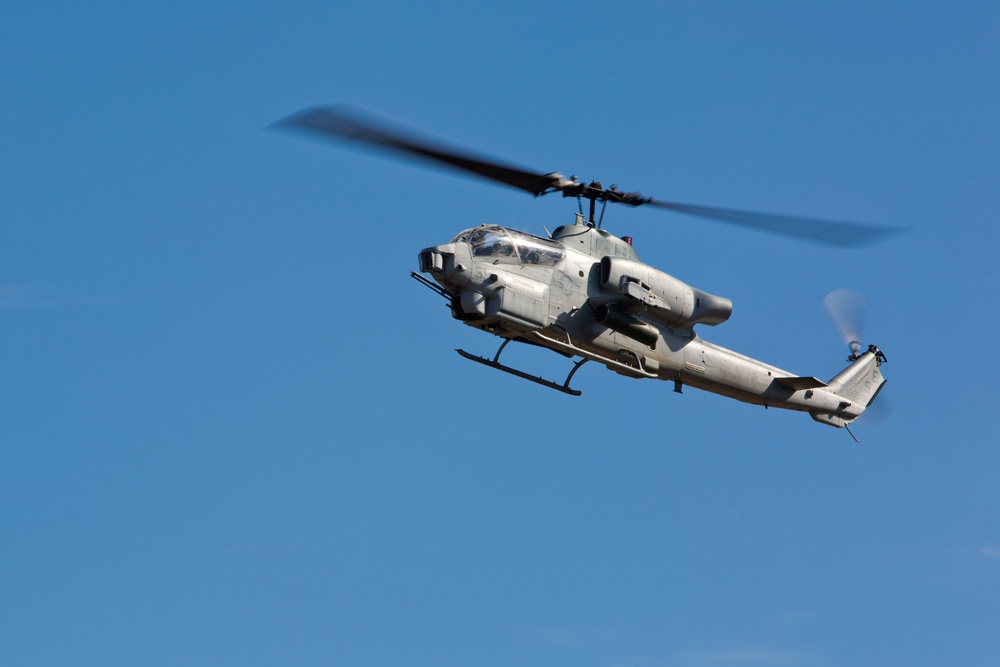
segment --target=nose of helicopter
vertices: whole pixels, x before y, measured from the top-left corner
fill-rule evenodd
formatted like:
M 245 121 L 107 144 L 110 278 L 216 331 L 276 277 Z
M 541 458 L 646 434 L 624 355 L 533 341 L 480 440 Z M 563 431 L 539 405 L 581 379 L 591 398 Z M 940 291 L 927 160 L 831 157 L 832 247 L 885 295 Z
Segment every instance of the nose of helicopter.
M 468 244 L 459 242 L 434 246 L 423 249 L 419 254 L 419 270 L 423 273 L 428 273 L 440 283 L 457 287 L 465 287 L 469 281 L 469 268 L 471 264 L 471 255 Z

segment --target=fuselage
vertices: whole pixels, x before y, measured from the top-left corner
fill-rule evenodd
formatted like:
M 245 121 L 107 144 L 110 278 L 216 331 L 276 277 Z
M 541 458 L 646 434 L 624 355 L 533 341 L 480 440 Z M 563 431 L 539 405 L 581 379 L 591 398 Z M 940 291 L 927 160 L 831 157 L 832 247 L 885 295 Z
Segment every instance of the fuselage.
M 451 243 L 425 249 L 420 255 L 421 265 L 451 296 L 453 315 L 470 326 L 507 338 L 541 345 L 568 355 L 577 355 L 596 361 L 625 376 L 675 381 L 678 390 L 685 385 L 759 405 L 804 411 L 850 421 L 863 411 L 868 402 L 848 400 L 819 381 L 814 382 L 704 340 L 693 329 L 697 322 L 717 323 L 726 320 L 732 307 L 730 300 L 709 295 L 641 263 L 630 242 L 577 220 L 577 224 L 559 227 L 550 240 L 497 226 L 485 226 L 463 231 Z M 631 267 L 625 276 L 614 274 L 614 266 Z

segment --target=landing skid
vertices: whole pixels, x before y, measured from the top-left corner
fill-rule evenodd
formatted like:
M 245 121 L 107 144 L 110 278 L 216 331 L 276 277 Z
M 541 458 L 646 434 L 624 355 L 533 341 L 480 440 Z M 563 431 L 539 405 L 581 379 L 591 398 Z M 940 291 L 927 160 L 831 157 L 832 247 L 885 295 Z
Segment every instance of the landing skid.
M 588 359 L 584 358 L 574 364 L 564 383 L 560 384 L 537 376 L 530 375 L 517 369 L 501 364 L 498 360 L 502 352 L 511 339 L 507 339 L 503 342 L 492 360 L 471 354 L 461 349 L 455 350 L 463 357 L 470 360 L 502 371 L 558 391 L 575 396 L 580 396 L 582 392 L 569 387 L 569 383 L 576 372 Z
M 854 435 L 849 426 L 849 424 L 845 423 L 844 426 L 847 431 L 850 435 L 854 441 L 856 443 L 860 443 L 860 440 Z

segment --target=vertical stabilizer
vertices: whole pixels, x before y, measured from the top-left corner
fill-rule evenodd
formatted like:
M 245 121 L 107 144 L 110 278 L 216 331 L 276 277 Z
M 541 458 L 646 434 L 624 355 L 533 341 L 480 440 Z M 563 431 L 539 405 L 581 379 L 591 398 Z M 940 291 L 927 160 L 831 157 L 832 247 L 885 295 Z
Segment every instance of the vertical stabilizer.
M 838 427 L 843 427 L 854 420 L 872 404 L 886 381 L 881 373 L 880 368 L 887 358 L 876 346 L 872 345 L 865 353 L 852 357 L 852 363 L 828 383 L 827 389 L 843 399 L 840 410 L 835 413 L 810 413 L 816 421 Z
M 828 383 L 829 389 L 858 406 L 867 407 L 872 403 L 885 382 L 880 370 L 880 365 L 887 359 L 873 344 L 865 353 L 857 357 L 850 366 L 840 373 Z

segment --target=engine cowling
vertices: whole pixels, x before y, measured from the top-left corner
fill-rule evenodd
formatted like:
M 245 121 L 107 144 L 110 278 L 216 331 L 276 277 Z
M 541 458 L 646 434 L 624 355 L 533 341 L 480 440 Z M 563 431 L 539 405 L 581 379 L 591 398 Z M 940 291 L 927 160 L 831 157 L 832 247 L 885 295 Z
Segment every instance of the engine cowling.
M 663 324 L 676 327 L 688 327 L 698 324 L 716 325 L 728 320 L 732 312 L 732 300 L 713 295 L 693 287 L 663 272 L 637 261 L 615 257 L 605 256 L 601 261 L 601 287 L 606 293 L 623 295 L 622 305 L 630 304 L 630 311 L 647 317 Z

